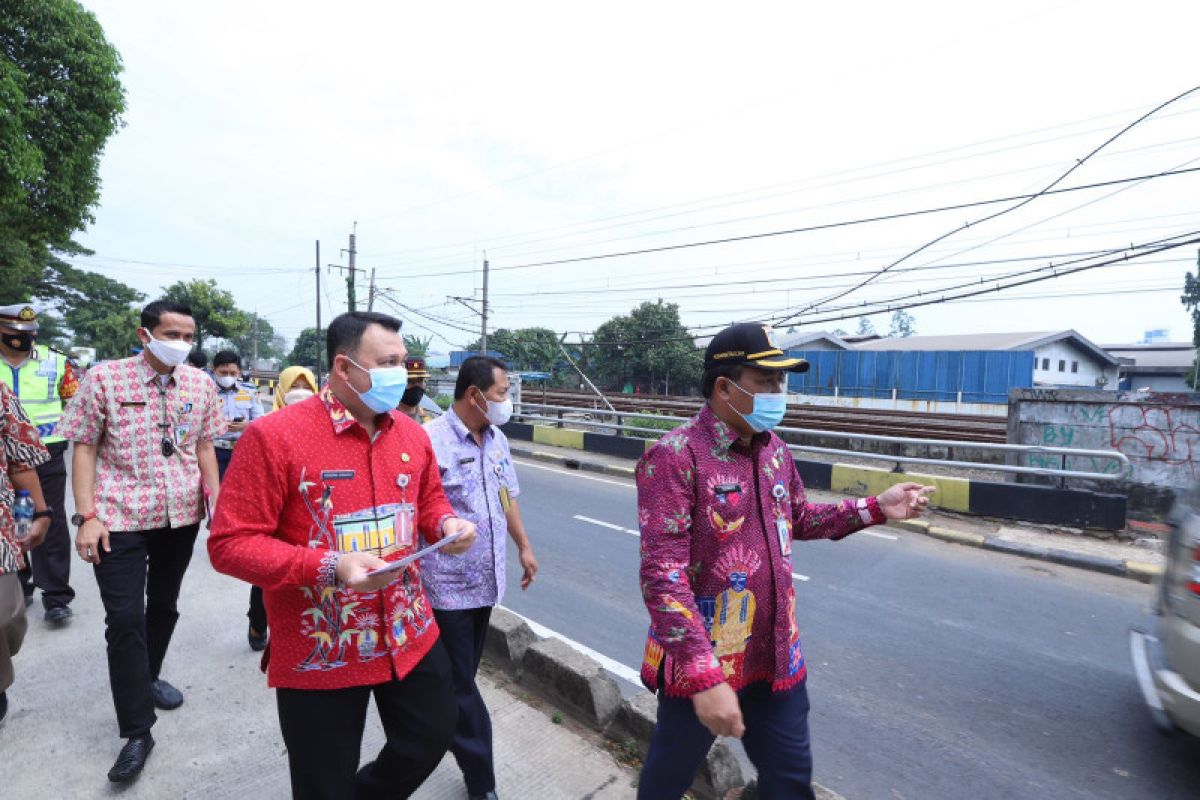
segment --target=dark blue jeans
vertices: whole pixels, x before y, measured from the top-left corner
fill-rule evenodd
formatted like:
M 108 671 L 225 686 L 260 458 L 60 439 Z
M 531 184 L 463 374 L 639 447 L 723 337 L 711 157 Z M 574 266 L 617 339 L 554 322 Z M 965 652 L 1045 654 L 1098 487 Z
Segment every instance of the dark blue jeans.
M 772 693 L 768 683 L 758 683 L 742 689 L 738 694 L 746 730 L 741 742 L 758 772 L 758 796 L 765 799 L 811 800 L 815 797 L 811 785 L 812 763 L 807 718 L 809 707 L 806 685 L 802 683 L 786 692 Z M 679 798 L 689 789 L 715 738 L 696 717 L 691 699 L 671 698 L 660 695 L 657 722 L 639 781 L 637 797 L 641 800 L 665 800 Z

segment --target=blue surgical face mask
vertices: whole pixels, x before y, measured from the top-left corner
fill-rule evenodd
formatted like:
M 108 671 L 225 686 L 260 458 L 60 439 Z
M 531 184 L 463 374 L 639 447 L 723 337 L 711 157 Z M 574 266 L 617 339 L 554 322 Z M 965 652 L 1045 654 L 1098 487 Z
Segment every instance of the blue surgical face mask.
M 408 385 L 408 374 L 405 366 L 375 368 L 369 369 L 363 367 L 346 355 L 347 360 L 356 367 L 370 375 L 371 387 L 365 392 L 357 392 L 366 406 L 377 414 L 381 414 L 397 408 Z
M 733 381 L 729 382 L 744 393 L 751 396 L 754 402 L 753 411 L 749 414 L 743 414 L 731 405 L 730 407 L 744 419 L 754 431 L 759 433 L 771 430 L 780 424 L 785 414 L 787 405 L 787 392 L 767 393 L 751 393 Z

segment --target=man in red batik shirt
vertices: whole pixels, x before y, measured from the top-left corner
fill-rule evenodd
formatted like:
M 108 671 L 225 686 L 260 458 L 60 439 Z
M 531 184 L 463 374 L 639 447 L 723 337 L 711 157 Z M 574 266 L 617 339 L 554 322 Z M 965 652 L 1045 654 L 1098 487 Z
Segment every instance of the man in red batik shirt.
M 420 534 L 428 543 L 458 535 L 443 551 L 462 554 L 475 540 L 475 527 L 456 517 L 444 494 L 430 440 L 417 424 L 395 410 L 408 382 L 399 320 L 380 313 L 350 312 L 334 319 L 327 332 L 330 382 L 318 395 L 262 418 L 244 432 L 230 464 L 207 546 L 215 569 L 262 587 L 272 637 L 263 658 L 270 686 L 275 687 L 281 730 L 288 751 L 293 798 L 410 797 L 437 765 L 452 742 L 457 716 L 450 665 L 422 586 L 418 561 L 396 572 L 371 575 L 371 571 L 414 552 Z M 374 761 L 357 769 L 368 699 L 373 695 L 388 740 Z

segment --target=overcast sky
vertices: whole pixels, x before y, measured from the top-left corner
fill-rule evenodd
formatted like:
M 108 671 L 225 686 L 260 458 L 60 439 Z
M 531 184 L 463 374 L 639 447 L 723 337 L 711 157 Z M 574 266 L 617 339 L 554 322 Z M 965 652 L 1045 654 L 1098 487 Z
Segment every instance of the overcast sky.
M 406 332 L 436 332 L 435 351 L 472 340 L 479 318 L 449 296 L 479 297 L 483 252 L 491 263 L 492 328 L 536 326 L 583 333 L 648 298 L 680 303 L 685 324 L 701 330 L 735 320 L 777 318 L 838 293 L 942 234 L 1008 206 L 1000 204 L 709 246 L 537 267 L 528 264 L 824 225 L 1038 192 L 1132 120 L 1200 82 L 1196 50 L 1200 2 L 808 3 L 544 3 L 248 2 L 166 3 L 147 0 L 85 0 L 123 57 L 129 109 L 102 160 L 103 191 L 95 225 L 79 238 L 97 254 L 76 263 L 128 282 L 151 295 L 178 278 L 211 277 L 291 339 L 315 317 L 314 240 L 322 240 L 321 264 L 346 263 L 347 234 L 358 221 L 359 262 L 406 307 Z M 831 306 L 927 293 L 1055 264 L 1200 231 L 1200 172 L 1040 197 L 1017 211 L 956 233 Z M 1190 321 L 1178 298 L 1184 274 L 1195 267 L 1198 246 L 1192 245 L 1120 266 L 1103 267 L 973 300 L 912 309 L 919 334 L 1076 329 L 1096 342 L 1138 341 L 1148 329 L 1168 328 L 1173 340 L 1190 339 Z M 1058 185 L 1070 187 L 1200 166 L 1200 91 L 1120 136 Z M 323 318 L 346 309 L 345 277 L 321 269 Z M 800 314 L 814 329 L 857 328 L 836 309 Z

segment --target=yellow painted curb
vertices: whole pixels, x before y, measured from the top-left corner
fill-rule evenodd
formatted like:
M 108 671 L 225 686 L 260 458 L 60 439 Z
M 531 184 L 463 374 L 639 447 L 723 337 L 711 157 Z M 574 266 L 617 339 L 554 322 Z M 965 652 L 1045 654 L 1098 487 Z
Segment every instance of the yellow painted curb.
M 966 479 L 940 476 L 923 475 L 918 473 L 897 473 L 881 469 L 841 464 L 834 464 L 831 471 L 831 491 L 848 493 L 854 495 L 877 495 L 897 483 L 914 482 L 935 486 L 937 490 L 930 498 L 931 506 L 962 512 L 969 512 L 970 481 Z
M 631 477 L 635 476 L 636 471 L 635 468 L 619 466 L 617 465 L 606 465 L 605 470 L 607 473 Z
M 928 521 L 922 520 L 894 520 L 886 523 L 887 526 L 911 531 L 923 534 L 928 534 L 931 525 Z
M 1150 583 L 1156 578 L 1163 574 L 1163 568 L 1161 565 L 1135 561 L 1127 560 L 1124 563 L 1128 576 L 1143 581 L 1141 582 Z
M 538 444 L 581 450 L 584 449 L 583 431 L 556 428 L 545 426 L 534 426 L 533 433 L 533 441 Z
M 930 525 L 926 533 L 930 536 L 949 542 L 973 546 L 980 547 L 984 544 L 985 539 L 982 535 L 964 532 L 938 526 Z

